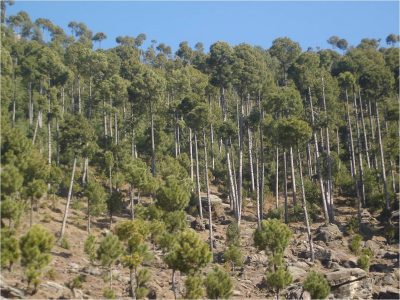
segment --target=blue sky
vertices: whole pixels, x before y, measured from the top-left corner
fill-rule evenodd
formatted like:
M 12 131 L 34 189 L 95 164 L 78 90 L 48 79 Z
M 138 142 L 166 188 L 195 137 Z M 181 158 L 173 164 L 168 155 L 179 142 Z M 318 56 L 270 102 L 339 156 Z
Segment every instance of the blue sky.
M 14 14 L 21 10 L 27 11 L 33 20 L 39 17 L 47 18 L 71 33 L 66 24 L 73 20 L 83 22 L 94 32 L 101 31 L 107 33 L 108 39 L 102 42 L 102 48 L 115 47 L 115 38 L 119 35 L 135 36 L 140 33 L 145 33 L 149 41 L 153 39 L 168 44 L 176 51 L 180 41 L 188 41 L 193 47 L 196 42 L 202 42 L 207 50 L 214 41 L 223 40 L 235 45 L 243 42 L 269 48 L 275 38 L 286 36 L 300 43 L 303 48 L 314 47 L 328 48 L 327 39 L 334 34 L 347 39 L 351 45 L 357 45 L 362 38 L 382 38 L 382 46 L 388 33 L 398 33 L 399 23 L 399 5 L 397 1 L 386 2 L 382 1 L 368 2 L 336 2 L 330 1 L 296 2 L 231 2 L 227 1 L 219 2 L 143 2 L 89 1 L 85 2 L 75 1 L 18 1 L 9 8 L 7 15 Z

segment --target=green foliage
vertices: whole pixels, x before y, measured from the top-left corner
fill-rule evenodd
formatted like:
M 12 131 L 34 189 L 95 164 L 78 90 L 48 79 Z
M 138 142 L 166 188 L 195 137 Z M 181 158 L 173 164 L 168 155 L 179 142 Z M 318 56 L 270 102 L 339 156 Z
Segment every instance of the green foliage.
M 310 294 L 312 299 L 324 299 L 329 295 L 330 291 L 330 287 L 328 282 L 324 277 L 324 276 L 314 271 L 311 271 L 307 276 L 303 284 L 304 290 L 308 291 Z
M 176 240 L 167 254 L 164 259 L 167 264 L 171 269 L 180 271 L 187 274 L 191 274 L 198 271 L 207 265 L 211 259 L 211 255 L 208 244 L 204 243 L 195 231 L 189 229 L 182 232 L 177 235 Z
M 233 283 L 229 275 L 221 269 L 215 266 L 212 271 L 209 272 L 206 278 L 205 283 L 207 295 L 208 299 L 229 299 L 232 294 Z
M 103 297 L 107 299 L 116 299 L 116 296 L 114 290 L 113 290 L 109 288 L 105 288 L 103 291 Z
M 88 236 L 84 244 L 84 251 L 89 257 L 91 263 L 93 263 L 95 261 L 96 257 L 96 237 L 92 234 Z
M 23 202 L 15 199 L 10 198 L 6 198 L 6 199 L 1 201 L 0 204 L 0 211 L 1 219 L 8 219 L 10 223 L 13 221 L 15 225 L 18 225 L 21 217 L 23 213 L 25 206 Z
M 159 206 L 166 211 L 171 211 L 182 210 L 186 208 L 189 202 L 190 196 L 190 187 L 186 181 L 179 180 L 174 176 L 169 176 L 166 180 L 165 186 L 160 187 L 157 193 L 156 199 Z
M 368 272 L 369 271 L 370 263 L 370 256 L 369 256 L 366 254 L 362 254 L 357 260 L 357 265 L 361 268 Z
M 188 275 L 185 281 L 185 293 L 184 298 L 187 299 L 201 299 L 203 298 L 205 293 L 203 284 L 204 280 L 203 280 L 202 276 L 196 275 Z
M 48 265 L 51 259 L 50 252 L 54 244 L 54 236 L 42 227 L 39 225 L 35 225 L 23 236 L 20 238 L 21 260 L 21 265 L 25 268 L 28 284 L 33 283 L 36 291 L 36 286 L 40 283 L 39 278 L 44 267 Z
M 63 248 L 68 250 L 69 249 L 70 249 L 69 243 L 67 238 L 65 236 L 61 239 L 60 244 L 60 246 Z
M 97 258 L 100 262 L 103 267 L 110 268 L 114 262 L 118 259 L 122 252 L 122 246 L 117 236 L 116 236 L 112 234 L 109 234 L 103 238 L 100 242 L 99 246 L 97 250 Z
M 256 229 L 254 233 L 254 242 L 256 247 L 260 250 L 267 250 L 273 253 L 280 253 L 284 251 L 288 244 L 290 238 L 292 234 L 288 226 L 278 220 L 274 219 L 268 220 L 262 220 L 261 227 Z
M 83 284 L 86 280 L 86 275 L 80 274 L 72 279 L 67 285 L 71 290 L 78 289 L 82 288 Z
M 273 219 L 282 220 L 283 216 L 283 210 L 280 206 L 279 208 L 270 208 L 267 213 L 266 216 L 267 219 Z
M 279 266 L 275 271 L 271 271 L 267 272 L 266 276 L 266 280 L 268 288 L 275 291 L 277 294 L 282 289 L 289 285 L 292 281 L 292 277 L 288 271 L 282 266 Z
M 11 272 L 11 269 L 14 263 L 17 262 L 20 257 L 21 253 L 19 246 L 18 240 L 13 236 L 16 233 L 6 228 L 2 228 L 0 232 L 1 237 L 0 235 L 1 243 L 0 241 L 1 257 L 0 255 L 1 263 L 1 267 L 4 268 L 8 268 Z
M 166 230 L 171 233 L 175 233 L 181 231 L 182 231 L 187 228 L 186 212 L 182 211 L 173 211 L 165 214 L 163 219 L 164 219 Z
M 317 183 L 312 181 L 308 178 L 304 178 L 304 186 L 306 199 L 311 203 L 318 204 L 318 206 L 321 202 L 321 194 L 320 189 Z
M 226 231 L 226 237 L 227 245 L 229 246 L 233 245 L 234 246 L 240 246 L 240 229 L 237 223 L 235 222 L 233 222 L 229 224 Z
M 84 191 L 84 195 L 88 198 L 88 202 L 89 208 L 88 210 L 90 215 L 95 216 L 97 216 L 106 211 L 106 194 L 104 189 L 102 185 L 96 181 L 94 180 L 90 180 L 86 186 Z
M 358 218 L 356 217 L 351 217 L 348 221 L 347 223 L 346 230 L 348 234 L 359 233 L 359 227 Z
M 232 245 L 226 249 L 224 253 L 224 257 L 225 261 L 231 264 L 233 270 L 236 267 L 241 267 L 243 264 L 243 255 L 241 250 L 239 247 Z
M 145 268 L 143 268 L 137 273 L 136 280 L 137 286 L 135 290 L 136 297 L 137 299 L 141 299 L 146 298 L 149 292 L 149 290 L 146 286 L 146 284 L 150 279 L 151 275 L 149 270 Z
M 361 250 L 361 243 L 363 239 L 361 235 L 357 234 L 356 234 L 350 241 L 349 247 L 352 252 L 357 255 L 360 254 Z

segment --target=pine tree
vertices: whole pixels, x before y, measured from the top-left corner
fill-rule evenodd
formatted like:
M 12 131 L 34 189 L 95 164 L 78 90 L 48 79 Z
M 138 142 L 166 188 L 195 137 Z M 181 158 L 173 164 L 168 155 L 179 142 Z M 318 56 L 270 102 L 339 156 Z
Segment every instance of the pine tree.
M 232 281 L 228 274 L 218 267 L 214 267 L 212 271 L 209 272 L 205 281 L 207 295 L 209 299 L 227 299 L 233 294 L 232 290 L 233 286 Z

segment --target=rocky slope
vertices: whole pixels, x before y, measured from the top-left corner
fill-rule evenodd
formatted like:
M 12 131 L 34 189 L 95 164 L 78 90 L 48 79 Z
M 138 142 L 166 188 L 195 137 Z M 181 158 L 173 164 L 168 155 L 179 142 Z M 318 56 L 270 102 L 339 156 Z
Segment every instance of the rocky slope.
M 312 223 L 316 262 L 311 263 L 308 253 L 307 237 L 304 226 L 301 222 L 289 223 L 294 235 L 285 253 L 285 259 L 289 270 L 293 278 L 293 283 L 280 294 L 289 299 L 308 299 L 310 295 L 302 290 L 302 282 L 310 269 L 316 270 L 324 274 L 331 286 L 330 299 L 344 298 L 359 299 L 398 299 L 400 294 L 399 289 L 399 249 L 397 244 L 389 245 L 381 234 L 382 228 L 378 221 L 366 211 L 363 212 L 363 219 L 368 235 L 362 244 L 374 251 L 369 273 L 357 267 L 357 257 L 349 251 L 348 243 L 352 235 L 345 234 L 345 227 L 350 217 L 355 215 L 355 210 L 347 206 L 344 200 L 338 203 L 336 223 L 326 226 L 321 222 Z M 0 278 L 1 294 L 2 298 L 63 299 L 67 298 L 86 299 L 103 297 L 103 289 L 107 285 L 104 280 L 104 271 L 100 267 L 91 265 L 83 251 L 84 242 L 87 236 L 84 210 L 71 209 L 66 232 L 70 248 L 64 249 L 57 245 L 53 248 L 51 264 L 46 270 L 37 293 L 33 295 L 25 293 L 26 283 L 23 278 L 23 271 L 18 265 L 10 272 L 3 270 Z M 263 288 L 263 277 L 269 260 L 265 253 L 257 251 L 253 246 L 252 235 L 256 227 L 254 208 L 250 202 L 246 202 L 241 228 L 242 244 L 245 261 L 244 266 L 231 273 L 234 283 L 233 299 L 254 298 L 270 298 L 274 296 Z M 163 262 L 161 251 L 155 250 L 155 258 L 149 267 L 153 276 L 149 284 L 151 289 L 149 298 L 166 299 L 174 298 L 171 289 L 171 272 Z M 214 199 L 216 209 L 214 211 L 216 247 L 214 256 L 216 261 L 222 264 L 222 254 L 225 248 L 225 235 L 226 227 L 233 219 L 229 212 L 229 205 L 222 203 L 215 194 Z M 55 207 L 50 208 L 50 203 L 44 201 L 40 213 L 35 215 L 35 222 L 41 224 L 56 234 L 60 230 L 62 214 L 61 210 L 65 204 L 61 198 Z M 117 265 L 113 272 L 114 277 L 113 288 L 119 298 L 128 298 L 128 290 L 129 273 L 121 265 Z M 93 234 L 104 235 L 108 230 L 108 218 L 98 218 L 93 221 Z M 81 288 L 72 290 L 68 288 L 70 281 L 81 273 L 85 279 Z M 195 228 L 202 227 L 194 217 L 188 216 L 189 225 Z M 29 223 L 23 222 L 19 228 L 18 233 L 26 232 Z M 178 275 L 179 289 L 183 291 L 184 276 Z M 206 241 L 208 236 L 208 231 L 198 231 Z M 114 217 L 114 222 L 129 217 L 127 216 Z

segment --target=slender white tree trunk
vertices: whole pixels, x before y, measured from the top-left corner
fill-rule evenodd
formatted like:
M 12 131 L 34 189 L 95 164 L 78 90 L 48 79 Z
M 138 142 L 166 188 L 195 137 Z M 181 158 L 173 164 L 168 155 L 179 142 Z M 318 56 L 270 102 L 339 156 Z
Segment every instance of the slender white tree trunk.
M 285 211 L 284 214 L 285 219 L 285 223 L 288 224 L 289 221 L 288 216 L 288 197 L 287 180 L 287 162 L 286 157 L 286 153 L 285 149 L 283 154 L 284 160 L 284 192 L 285 202 L 284 207 Z
M 203 218 L 202 203 L 201 195 L 200 178 L 199 163 L 198 146 L 197 133 L 195 130 L 194 137 L 195 142 L 195 146 L 196 168 L 196 184 L 198 200 L 199 208 L 199 213 L 200 219 L 202 222 Z
M 64 213 L 61 230 L 59 238 L 59 241 L 61 241 L 64 235 L 68 214 L 70 204 L 72 195 L 74 179 L 76 167 L 76 163 L 77 159 L 75 156 L 73 163 L 73 166 L 71 178 L 70 183 L 67 200 L 65 208 Z
M 297 194 L 296 187 L 295 172 L 294 159 L 293 154 L 293 150 L 291 146 L 290 149 L 290 154 L 291 172 L 292 182 L 293 200 L 293 205 L 296 205 L 297 203 L 297 197 L 296 192 Z
M 276 206 L 277 210 L 279 206 L 279 150 L 277 146 L 276 148 L 276 172 L 275 189 Z
M 190 127 L 189 130 L 189 146 L 190 164 L 190 172 L 192 183 L 194 180 L 194 171 L 193 158 L 193 154 L 192 131 Z
M 212 210 L 210 192 L 209 186 L 208 169 L 208 160 L 207 149 L 206 134 L 204 129 L 203 131 L 203 137 L 205 161 L 205 180 L 207 193 L 208 207 L 209 230 L 210 248 L 212 258 L 213 256 L 213 251 L 214 245 L 213 232 L 212 225 L 213 227 L 212 220 Z

